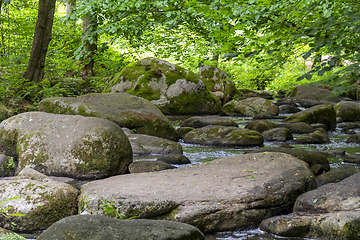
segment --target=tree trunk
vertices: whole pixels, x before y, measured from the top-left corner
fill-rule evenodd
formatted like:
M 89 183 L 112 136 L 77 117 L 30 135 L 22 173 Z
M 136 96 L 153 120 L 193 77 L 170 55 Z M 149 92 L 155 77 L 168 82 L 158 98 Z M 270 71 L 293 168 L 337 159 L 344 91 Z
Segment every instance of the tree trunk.
M 95 35 L 91 40 L 84 37 L 83 42 L 84 45 L 86 45 L 86 55 L 85 64 L 83 68 L 83 74 L 86 76 L 93 76 L 94 72 L 93 68 L 95 63 L 95 56 L 97 48 L 97 35 Z M 87 17 L 83 19 L 83 31 L 84 33 L 88 31 L 96 31 L 97 25 L 97 21 L 96 17 L 94 18 Z
M 76 7 L 76 0 L 65 0 L 66 10 L 65 9 L 66 13 L 66 16 L 69 16 L 74 10 L 75 5 Z
M 35 30 L 33 41 L 32 48 L 28 65 L 25 73 L 24 78 L 29 80 L 33 82 L 40 82 L 44 75 L 45 60 L 48 48 L 49 43 L 51 40 L 51 35 L 54 16 L 56 4 L 56 0 L 39 0 L 38 17 L 36 25 Z

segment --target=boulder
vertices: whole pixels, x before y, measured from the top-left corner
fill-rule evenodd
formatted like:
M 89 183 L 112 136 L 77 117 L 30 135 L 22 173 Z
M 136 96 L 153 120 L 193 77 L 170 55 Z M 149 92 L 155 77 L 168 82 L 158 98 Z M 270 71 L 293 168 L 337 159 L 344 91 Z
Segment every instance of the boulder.
M 326 131 L 324 133 L 321 131 L 316 130 L 316 131 L 313 132 L 306 135 L 305 137 L 296 139 L 295 142 L 295 143 L 300 144 L 320 144 L 331 143 L 331 142 Z
M 115 216 L 105 212 L 104 205 L 105 201 L 110 203 L 122 213 L 124 218 L 136 217 L 141 218 L 156 218 L 189 223 L 204 232 L 226 231 L 233 229 L 247 229 L 251 227 L 257 227 L 261 220 L 268 216 L 273 216 L 283 212 L 290 212 L 293 204 L 298 195 L 317 186 L 313 175 L 305 163 L 289 155 L 280 153 L 260 153 L 234 156 L 216 160 L 203 164 L 156 172 L 137 174 L 120 175 L 87 183 L 82 186 L 81 195 L 79 199 L 79 210 L 82 214 L 103 215 Z
M 68 240 L 71 235 L 71 239 L 84 240 L 102 240 L 117 239 L 121 240 L 132 239 L 163 240 L 181 240 L 185 239 L 198 240 L 203 240 L 205 239 L 202 233 L 196 228 L 190 225 L 178 222 L 150 220 L 146 219 L 139 219 L 125 220 L 102 216 L 78 215 L 65 218 L 55 223 L 41 234 L 36 240 Z
M 125 92 L 140 97 L 147 99 L 160 108 L 163 113 L 171 115 L 188 114 L 215 114 L 220 111 L 221 103 L 209 90 L 198 75 L 179 66 L 170 63 L 166 61 L 154 58 L 146 58 L 139 61 L 134 65 L 126 67 L 119 73 L 115 76 L 112 82 L 114 84 L 111 90 L 114 93 L 121 93 Z
M 310 168 L 315 165 L 319 164 L 325 171 L 329 171 L 330 167 L 328 159 L 323 155 L 321 153 L 296 149 L 294 149 L 283 147 L 268 147 L 266 148 L 262 148 L 255 150 L 245 151 L 245 154 L 251 153 L 268 152 L 280 152 L 288 154 L 293 156 L 299 159 L 304 161 L 308 164 Z
M 187 133 L 184 137 L 184 142 L 186 143 L 201 144 L 205 145 L 228 146 L 261 146 L 263 143 L 263 138 L 261 134 L 255 131 L 247 129 L 243 129 L 236 127 L 218 126 L 214 125 L 210 125 L 202 128 L 198 128 L 191 131 Z
M 334 108 L 336 112 L 336 116 L 341 118 L 344 122 L 348 122 L 359 121 L 360 119 L 360 103 L 354 102 L 338 102 L 334 107 Z
M 20 178 L 13 180 L 1 180 L 0 183 L 0 200 L 2 209 L 5 209 L 0 216 L 0 223 L 2 227 L 13 230 L 17 232 L 33 232 L 46 229 L 55 222 L 67 216 L 72 215 L 77 213 L 77 204 L 78 190 L 70 185 L 52 180 L 44 175 L 39 174 L 40 176 L 38 180 L 26 179 L 26 174 L 22 175 L 20 171 Z
M 245 128 L 249 129 L 254 130 L 261 133 L 263 132 L 277 127 L 277 124 L 274 123 L 267 120 L 256 120 L 252 121 L 245 126 Z
M 283 123 L 278 125 L 278 127 L 283 127 L 288 129 L 293 133 L 303 134 L 304 133 L 310 133 L 314 131 L 313 127 L 309 124 L 304 122 L 300 122 L 296 123 Z
M 168 163 L 167 163 L 160 161 L 138 161 L 131 163 L 129 166 L 129 172 L 132 173 L 138 173 L 149 172 L 160 171 L 168 169 L 174 169 L 175 167 Z
M 285 236 L 298 237 L 298 236 L 324 239 L 347 240 L 359 239 L 360 235 L 360 216 L 358 212 L 360 205 L 360 173 L 357 173 L 337 183 L 329 183 L 309 192 L 305 193 L 298 197 L 294 206 L 294 214 L 266 219 L 261 225 L 261 229 L 273 233 Z M 297 234 L 301 231 L 301 235 Z
M 279 108 L 279 113 L 282 114 L 289 114 L 294 113 L 301 112 L 301 108 L 300 110 L 297 106 L 289 105 L 280 105 Z
M 323 100 L 319 100 L 305 99 L 299 99 L 298 101 L 301 107 L 306 108 L 310 108 L 317 105 L 328 105 L 333 106 L 337 103 L 335 102 Z
M 143 155 L 150 154 L 158 154 L 162 155 L 169 154 L 182 154 L 183 150 L 181 144 L 178 143 L 170 140 L 157 137 L 148 135 L 140 134 L 131 134 L 127 136 L 129 140 L 132 148 L 133 154 Z
M 262 136 L 263 135 L 265 141 L 275 141 L 284 142 L 288 140 L 293 140 L 293 136 L 290 130 L 286 128 L 275 128 L 262 132 Z
M 89 94 L 78 97 L 72 97 L 62 98 L 58 97 L 52 98 L 47 98 L 42 100 L 39 107 L 41 111 L 52 113 L 63 114 L 80 115 L 88 117 L 95 117 L 104 118 L 115 123 L 121 127 L 125 127 L 135 131 L 139 134 L 144 134 L 156 136 L 172 140 L 177 141 L 178 137 L 176 131 L 173 127 L 170 122 L 156 106 L 146 99 L 130 95 L 131 94 L 120 94 L 116 93 L 110 94 L 105 94 Z
M 346 156 L 345 154 L 344 161 L 345 163 L 349 163 L 360 164 L 360 154 L 347 154 Z
M 200 128 L 205 126 L 212 125 L 229 126 L 238 127 L 238 124 L 234 121 L 225 117 L 217 116 L 198 116 L 194 117 L 191 117 L 182 122 L 181 127 L 185 127 Z
M 168 155 L 162 156 L 157 159 L 157 161 L 160 161 L 165 162 L 171 164 L 190 164 L 191 162 L 187 157 L 181 154 L 170 154 Z
M 360 133 L 355 133 L 349 137 L 346 141 L 346 143 L 360 143 Z
M 353 166 L 349 165 L 342 165 L 337 168 L 317 176 L 316 179 L 318 186 L 321 186 L 330 183 L 335 183 L 340 181 L 350 176 L 359 172 L 359 170 Z
M 195 129 L 196 128 L 190 127 L 181 127 L 177 129 L 179 138 L 182 139 L 183 139 L 186 134 L 191 131 Z
M 299 99 L 305 99 L 320 100 L 324 100 L 335 101 L 338 99 L 337 98 L 330 90 L 313 86 L 297 85 L 290 94 L 289 97 L 293 97 Z
M 341 157 L 345 156 L 345 150 L 316 150 L 316 152 L 318 152 L 322 154 L 326 157 Z
M 199 69 L 199 76 L 200 78 L 211 92 L 216 96 L 218 97 L 220 101 L 224 104 L 233 99 L 233 98 L 238 92 L 238 91 L 233 81 L 229 80 L 225 80 L 229 78 L 229 76 L 215 65 L 205 65 Z
M 335 111 L 333 107 L 329 105 L 317 105 L 301 112 L 293 114 L 285 119 L 285 122 L 305 122 L 310 124 L 317 123 L 321 123 L 325 124 L 328 128 L 329 129 L 334 129 L 336 126 L 336 115 Z
M 80 179 L 102 178 L 118 174 L 126 173 L 128 166 L 132 161 L 132 150 L 128 139 L 119 126 L 105 119 L 79 116 L 54 114 L 39 112 L 29 112 L 20 114 L 3 121 L 0 125 L 0 143 L 7 148 L 12 148 L 17 156 L 12 156 L 18 159 L 18 171 L 28 166 L 47 175 L 64 176 Z
M 242 100 L 233 100 L 227 103 L 222 107 L 221 111 L 225 114 L 231 116 L 250 116 L 254 117 L 258 115 L 268 115 L 275 116 L 279 114 L 279 107 L 271 102 L 271 101 L 263 98 L 257 97 L 253 97 Z

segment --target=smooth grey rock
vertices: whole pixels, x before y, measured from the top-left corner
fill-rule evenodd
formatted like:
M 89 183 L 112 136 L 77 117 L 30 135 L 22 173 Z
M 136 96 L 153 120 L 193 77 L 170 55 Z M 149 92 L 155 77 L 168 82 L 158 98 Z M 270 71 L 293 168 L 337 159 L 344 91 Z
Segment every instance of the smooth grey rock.
M 284 153 L 289 154 L 299 159 L 304 161 L 311 167 L 314 165 L 319 164 L 322 166 L 325 171 L 329 171 L 330 169 L 329 161 L 328 160 L 325 156 L 320 153 L 316 152 L 294 149 L 282 147 L 269 147 L 265 148 L 261 148 L 256 150 L 245 151 L 245 154 L 251 153 L 266 152 L 280 152 Z
M 321 100 L 326 100 L 335 101 L 338 99 L 330 90 L 313 86 L 299 85 L 294 88 L 294 90 L 290 93 L 290 97 L 293 97 L 298 99 L 302 99 Z
M 320 186 L 324 185 L 328 183 L 335 183 L 340 181 L 350 176 L 359 172 L 359 170 L 353 166 L 349 165 L 342 165 L 337 168 L 317 176 L 316 179 L 318 186 Z
M 181 154 L 171 154 L 163 156 L 162 156 L 157 159 L 157 161 L 162 161 L 171 164 L 190 164 L 191 162 L 187 157 Z
M 256 227 L 266 217 L 277 215 L 281 212 L 290 212 L 292 204 L 298 195 L 317 186 L 313 175 L 306 163 L 287 154 L 286 153 L 264 153 L 240 155 L 212 161 L 208 163 L 163 171 L 148 173 L 120 175 L 101 180 L 90 182 L 82 186 L 81 196 L 79 198 L 79 210 L 82 214 L 105 215 L 102 205 L 104 201 L 113 202 L 114 207 L 120 207 L 119 211 L 123 213 L 124 218 L 134 217 L 145 218 L 158 218 L 188 223 L 199 228 L 203 232 L 225 231 L 236 228 L 241 229 Z
M 170 169 L 174 169 L 175 167 L 168 163 L 167 163 L 160 161 L 138 161 L 134 162 L 129 165 L 129 172 L 132 173 L 138 173 L 149 172 L 160 171 Z
M 69 238 L 79 240 L 110 240 L 114 239 L 125 240 L 135 240 L 139 239 L 154 240 L 181 240 L 185 239 L 198 240 L 203 240 L 205 239 L 202 233 L 196 228 L 190 225 L 177 222 L 140 219 L 124 220 L 103 216 L 76 215 L 65 218 L 55 223 L 41 234 L 37 239 L 40 240 L 68 240 Z
M 296 133 L 302 134 L 303 133 L 309 133 L 314 131 L 313 126 L 312 128 L 310 124 L 303 122 L 300 122 L 296 123 L 283 123 L 278 125 L 278 127 L 282 127 L 287 128 L 291 131 L 291 133 L 295 134 Z
M 0 124 L 0 143 L 6 147 L 15 149 L 18 156 L 18 172 L 22 169 L 28 166 L 46 175 L 63 176 L 79 179 L 102 178 L 117 174 L 126 173 L 128 166 L 132 161 L 132 151 L 128 139 L 119 126 L 112 122 L 105 119 L 75 115 L 67 115 L 53 114 L 41 112 L 28 112 L 19 114 L 4 121 Z
M 263 135 L 265 141 L 275 141 L 284 142 L 288 140 L 293 140 L 293 135 L 292 135 L 290 130 L 286 128 L 275 128 L 262 132 L 262 136 Z
M 308 134 L 303 138 L 299 138 L 295 140 L 295 143 L 302 144 L 318 144 L 331 143 L 331 142 L 326 131 L 324 133 L 321 131 L 319 131 L 317 130 L 313 132 Z
M 238 125 L 236 122 L 225 117 L 217 116 L 197 116 L 195 117 L 191 117 L 185 120 L 181 125 L 181 127 L 185 127 L 200 128 L 205 126 L 212 125 L 227 126 L 238 127 Z
M 140 134 L 132 134 L 127 136 L 130 142 L 132 148 L 133 154 L 145 155 L 150 154 L 182 154 L 183 152 L 182 146 L 178 143 L 170 140 L 157 137 L 148 135 Z

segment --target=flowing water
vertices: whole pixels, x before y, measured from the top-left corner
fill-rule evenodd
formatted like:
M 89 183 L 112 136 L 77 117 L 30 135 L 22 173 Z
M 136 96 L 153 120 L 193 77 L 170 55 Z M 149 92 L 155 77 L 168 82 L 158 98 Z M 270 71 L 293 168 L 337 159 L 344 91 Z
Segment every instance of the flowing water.
M 255 149 L 259 147 L 249 148 L 235 148 L 199 145 L 193 144 L 187 144 L 182 141 L 180 141 L 183 148 L 184 155 L 190 159 L 193 164 L 202 164 L 202 163 L 225 157 L 243 154 L 246 150 Z M 346 153 L 360 153 L 360 146 L 357 144 L 350 144 L 345 142 L 349 135 L 341 133 L 340 129 L 336 129 L 329 132 L 329 137 L 332 143 L 326 144 L 297 144 L 289 142 L 289 145 L 297 149 L 301 149 L 309 151 L 324 150 L 345 150 Z M 288 240 L 303 240 L 307 238 L 285 238 L 266 233 L 258 229 L 249 229 L 251 230 L 242 231 L 228 232 L 211 234 L 206 236 L 207 240 L 213 239 L 226 240 L 235 239 L 240 240 L 273 240 L 277 239 Z M 171 116 L 168 117 L 175 127 L 181 126 L 182 121 L 192 116 Z M 345 163 L 343 161 L 343 157 L 332 157 L 327 159 L 329 159 L 331 168 L 336 168 Z M 240 127 L 244 127 L 247 123 L 251 121 L 251 118 L 243 117 L 227 117 L 238 123 Z M 284 143 L 274 142 L 264 142 L 264 147 L 274 147 L 279 146 Z M 294 138 L 305 136 L 300 134 L 293 134 Z M 280 123 L 281 119 L 276 120 L 270 120 L 276 123 Z M 157 158 L 154 156 L 148 156 L 151 158 Z

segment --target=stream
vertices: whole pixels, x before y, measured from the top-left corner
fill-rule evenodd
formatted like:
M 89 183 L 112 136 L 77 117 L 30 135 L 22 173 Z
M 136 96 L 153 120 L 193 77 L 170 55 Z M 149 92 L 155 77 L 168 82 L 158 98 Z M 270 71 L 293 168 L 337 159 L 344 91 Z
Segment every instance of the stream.
M 180 140 L 180 142 L 183 148 L 184 155 L 189 158 L 192 163 L 190 164 L 200 164 L 217 159 L 242 154 L 247 150 L 253 149 L 257 149 L 258 147 L 251 148 L 247 147 L 241 148 L 233 148 L 212 146 L 208 146 L 191 144 L 187 144 Z M 353 153 L 360 153 L 360 146 L 357 144 L 350 144 L 345 142 L 349 135 L 341 133 L 341 129 L 337 128 L 334 130 L 329 132 L 329 137 L 332 143 L 324 144 L 295 144 L 288 140 L 289 145 L 295 148 L 309 151 L 324 150 L 345 150 L 346 154 Z M 251 229 L 244 231 L 240 231 L 217 233 L 207 235 L 205 239 L 209 240 L 213 239 L 226 240 L 236 239 L 240 240 L 273 240 L 277 239 L 288 240 L 293 239 L 300 240 L 309 239 L 307 238 L 285 238 L 266 233 L 258 229 Z M 182 121 L 193 116 L 168 116 L 169 119 L 175 127 L 181 126 Z M 251 121 L 252 117 L 223 117 L 226 118 L 230 118 L 239 124 L 239 127 L 245 127 L 247 123 Z M 336 168 L 343 164 L 348 164 L 343 162 L 343 157 L 330 157 L 329 160 L 331 168 Z M 276 142 L 264 142 L 264 147 L 274 147 L 279 146 L 284 143 Z M 293 134 L 294 139 L 300 137 L 302 137 L 306 134 Z M 279 123 L 283 121 L 280 119 L 271 119 L 272 122 Z M 155 158 L 157 156 L 149 156 L 148 159 Z M 354 130 L 358 132 L 359 128 Z

